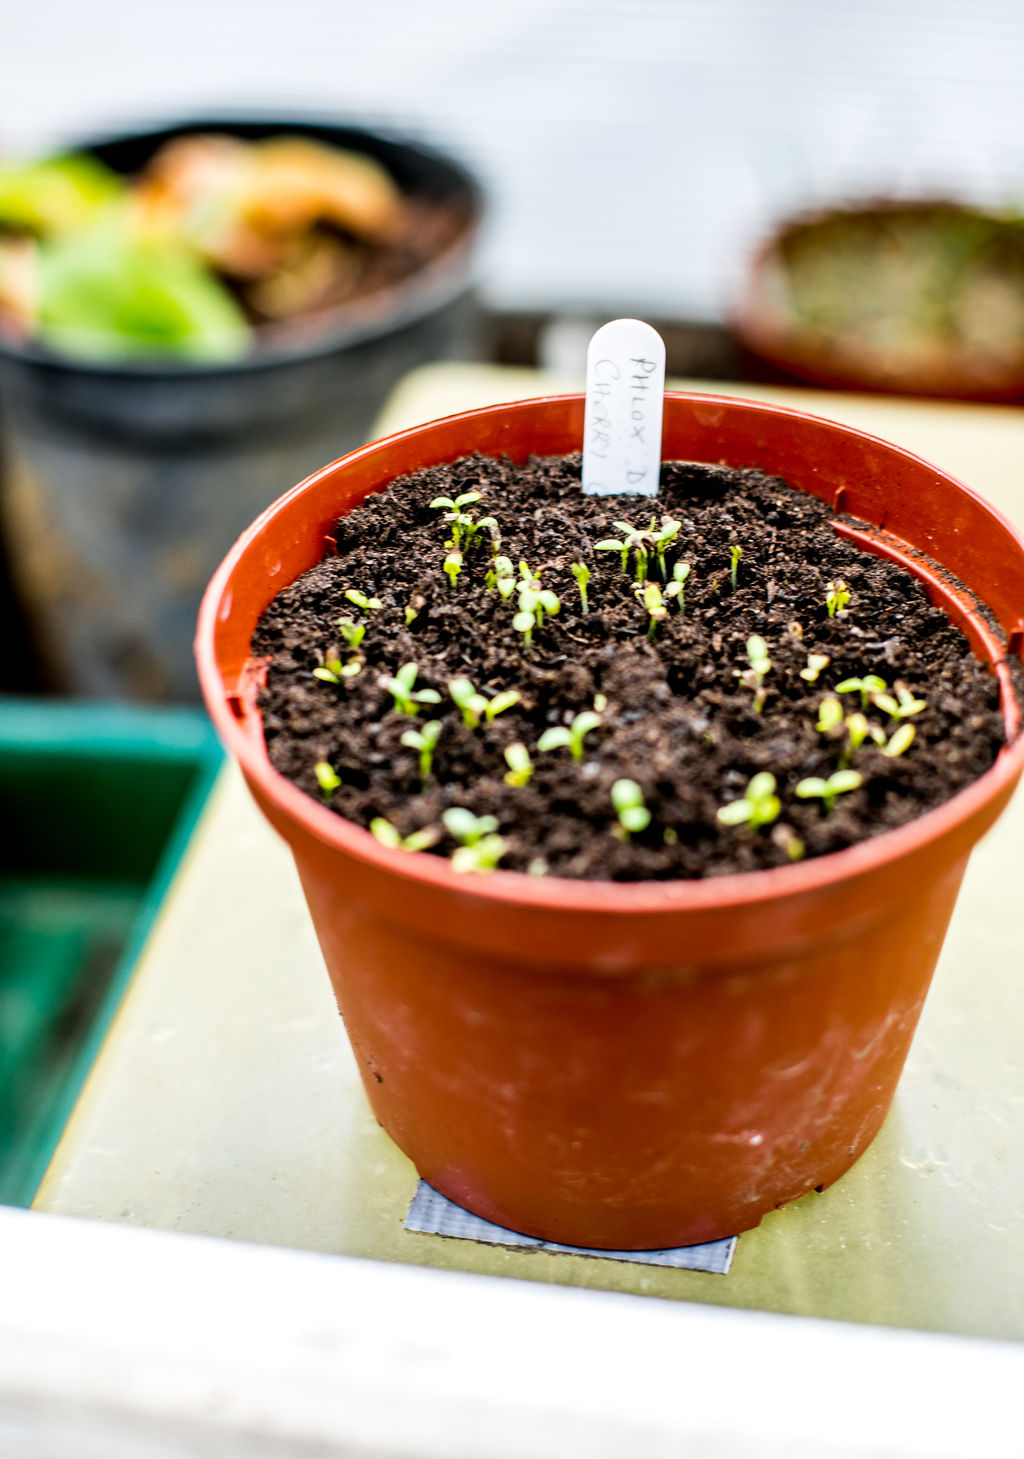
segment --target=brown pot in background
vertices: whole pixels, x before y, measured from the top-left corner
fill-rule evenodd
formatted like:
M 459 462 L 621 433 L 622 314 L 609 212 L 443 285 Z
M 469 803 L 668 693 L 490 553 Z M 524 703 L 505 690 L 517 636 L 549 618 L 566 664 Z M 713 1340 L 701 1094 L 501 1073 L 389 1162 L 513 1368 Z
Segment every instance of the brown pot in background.
M 893 200 L 853 204 L 806 213 L 784 223 L 753 256 L 733 319 L 734 333 L 752 354 L 790 375 L 832 388 L 1000 402 L 1024 399 L 1024 220 L 950 202 Z
M 999 676 L 1012 744 L 973 786 L 907 826 L 839 853 L 780 869 L 694 882 L 610 885 L 513 874 L 459 875 L 441 858 L 390 850 L 298 790 L 269 765 L 255 702 L 260 668 L 249 660 L 251 632 L 276 592 L 318 561 L 335 519 L 397 476 L 475 451 L 524 458 L 580 448 L 584 400 L 574 396 L 496 406 L 419 427 L 350 454 L 286 494 L 243 535 L 217 573 L 204 599 L 196 641 L 200 678 L 211 714 L 265 815 L 290 844 L 373 1111 L 425 1179 L 454 1200 L 500 1225 L 559 1242 L 606 1248 L 664 1248 L 722 1237 L 757 1224 L 765 1213 L 839 1177 L 871 1142 L 890 1107 L 971 847 L 1006 805 L 1024 763 L 1005 643 L 1020 658 L 1024 543 L 994 510 L 936 467 L 853 429 L 776 407 L 722 398 L 668 394 L 665 401 L 664 455 L 762 468 L 884 530 L 838 528 L 866 550 L 895 558 L 917 574 Z

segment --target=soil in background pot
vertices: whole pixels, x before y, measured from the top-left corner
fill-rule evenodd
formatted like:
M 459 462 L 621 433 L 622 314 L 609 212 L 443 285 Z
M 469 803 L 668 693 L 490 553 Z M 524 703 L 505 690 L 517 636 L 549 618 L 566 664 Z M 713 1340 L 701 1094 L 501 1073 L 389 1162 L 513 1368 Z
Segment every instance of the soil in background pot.
M 824 209 L 788 220 L 754 258 L 735 325 L 751 351 L 795 376 L 847 388 L 997 400 L 1019 398 L 1024 388 L 1024 230 L 1018 217 L 937 199 L 892 199 Z
M 252 653 L 270 660 L 260 705 L 270 762 L 302 789 L 361 827 L 383 817 L 404 837 L 423 831 L 428 854 L 451 855 L 458 845 L 441 817 L 454 806 L 497 821 L 503 869 L 621 881 L 691 878 L 754 870 L 830 853 L 903 824 L 946 800 L 990 768 L 1004 739 L 996 681 L 912 575 L 837 538 L 825 505 L 758 471 L 666 461 L 658 498 L 586 497 L 580 491 L 580 458 L 533 458 L 525 467 L 485 457 L 467 458 L 398 480 L 337 523 L 336 551 L 276 597 L 256 630 Z M 597 549 L 598 542 L 626 538 L 620 522 L 646 530 L 653 516 L 682 523 L 664 554 L 664 581 L 653 556 L 646 577 L 668 589 L 677 563 L 690 564 L 682 593 L 654 623 L 634 588 L 636 553 Z M 507 598 L 494 585 L 494 541 L 486 527 L 477 531 L 453 582 L 444 570 L 451 524 L 432 500 L 480 491 L 462 510 L 476 521 L 493 516 L 518 586 Z M 515 628 L 521 561 L 560 602 L 526 642 Z M 473 728 L 450 697 L 449 682 L 464 676 L 484 698 L 515 691 L 518 702 Z M 777 814 L 723 825 L 718 812 L 750 794 L 750 779 L 766 771 L 776 779 Z M 415 692 L 434 690 L 440 702 L 418 704 L 415 718 L 398 712 L 385 680 L 409 663 L 416 666 Z M 601 717 L 583 738 L 581 760 L 567 746 L 540 751 L 543 733 L 586 712 Z M 612 787 L 623 778 L 637 783 L 650 824 L 627 833 L 613 804 Z M 826 781 L 840 769 L 855 770 L 862 784 L 824 799 L 796 795 L 803 780 Z M 425 780 L 419 750 L 402 739 L 436 720 L 442 725 Z M 523 744 L 534 768 L 526 784 L 509 784 L 505 750 Z M 839 699 L 844 722 L 819 730 L 822 701 Z M 752 636 L 763 640 L 771 666 L 758 677 L 749 648 Z M 869 727 L 862 744 L 851 750 L 850 717 L 862 712 Z M 886 686 L 836 692 L 838 685 L 873 674 Z M 906 725 L 915 731 L 908 749 L 893 755 L 893 736 Z M 341 618 L 366 631 L 355 647 L 338 628 Z M 589 569 L 584 612 L 573 563 Z M 900 706 L 924 705 L 897 717 L 884 707 L 898 696 Z M 350 590 L 382 605 L 365 609 L 346 596 Z

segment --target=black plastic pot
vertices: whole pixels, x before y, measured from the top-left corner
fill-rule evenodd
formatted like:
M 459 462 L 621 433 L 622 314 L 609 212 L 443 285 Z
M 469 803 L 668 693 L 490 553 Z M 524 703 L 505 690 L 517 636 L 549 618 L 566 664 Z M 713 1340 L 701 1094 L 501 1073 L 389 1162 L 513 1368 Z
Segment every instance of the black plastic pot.
M 212 130 L 249 138 L 296 132 L 368 154 L 385 166 L 406 193 L 453 202 L 466 221 L 452 244 L 420 272 L 320 320 L 302 336 L 294 329 L 240 361 L 210 367 L 168 362 L 97 364 L 60 357 L 38 348 L 0 343 L 0 419 L 3 429 L 3 516 L 12 568 L 54 687 L 76 694 L 123 698 L 189 700 L 198 697 L 191 654 L 193 628 L 202 588 L 240 530 L 285 488 L 364 441 L 391 385 L 412 368 L 438 359 L 471 357 L 475 351 L 477 309 L 471 288 L 472 249 L 483 205 L 478 184 L 460 165 L 428 147 L 355 127 L 270 119 L 243 123 L 221 116 L 83 146 L 120 172 L 135 172 L 168 138 Z

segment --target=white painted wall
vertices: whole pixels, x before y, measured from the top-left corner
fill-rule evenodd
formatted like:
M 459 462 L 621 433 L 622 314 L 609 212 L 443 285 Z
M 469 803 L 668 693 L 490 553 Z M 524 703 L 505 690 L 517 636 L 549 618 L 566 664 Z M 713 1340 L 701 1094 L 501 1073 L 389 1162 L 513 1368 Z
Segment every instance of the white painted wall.
M 925 187 L 1024 197 L 1024 7 L 1012 0 L 691 0 L 180 0 L 1 0 L 0 13 L 0 148 L 22 149 L 110 122 L 221 105 L 302 106 L 396 122 L 456 148 L 491 184 L 495 211 L 484 263 L 491 298 L 506 306 L 625 308 L 673 317 L 715 318 L 751 237 L 777 209 L 838 192 Z

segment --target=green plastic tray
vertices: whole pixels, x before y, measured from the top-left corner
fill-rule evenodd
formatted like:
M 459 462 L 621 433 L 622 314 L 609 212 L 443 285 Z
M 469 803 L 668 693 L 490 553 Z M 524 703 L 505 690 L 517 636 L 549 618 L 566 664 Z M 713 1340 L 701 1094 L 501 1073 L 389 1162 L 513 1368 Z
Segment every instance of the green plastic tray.
M 103 1035 L 126 986 L 136 958 L 222 760 L 220 748 L 204 715 L 190 709 L 154 709 L 0 699 L 0 1203 L 29 1206 Z

